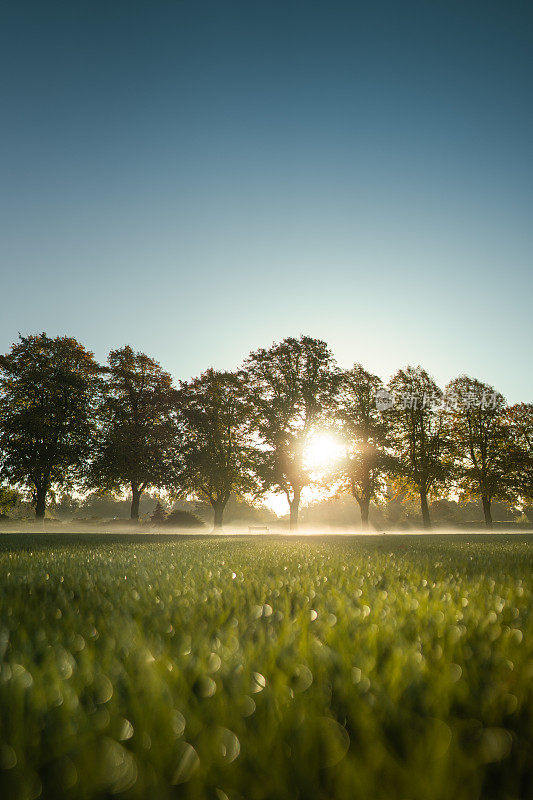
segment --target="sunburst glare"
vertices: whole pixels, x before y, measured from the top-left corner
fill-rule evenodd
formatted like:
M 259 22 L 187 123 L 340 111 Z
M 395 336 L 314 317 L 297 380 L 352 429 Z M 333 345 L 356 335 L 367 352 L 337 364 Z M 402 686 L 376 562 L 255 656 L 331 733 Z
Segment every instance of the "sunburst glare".
M 321 432 L 315 434 L 310 437 L 305 450 L 305 463 L 307 468 L 312 470 L 319 471 L 332 467 L 341 460 L 345 453 L 345 447 L 340 441 L 330 434 Z

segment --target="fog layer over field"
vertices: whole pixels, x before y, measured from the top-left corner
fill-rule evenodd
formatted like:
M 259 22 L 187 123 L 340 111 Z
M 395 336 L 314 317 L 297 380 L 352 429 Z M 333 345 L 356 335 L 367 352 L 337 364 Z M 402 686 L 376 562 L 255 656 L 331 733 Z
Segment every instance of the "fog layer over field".
M 176 536 L 215 537 L 234 536 L 287 537 L 331 535 L 332 536 L 368 536 L 388 538 L 392 537 L 421 536 L 431 537 L 440 536 L 462 536 L 477 535 L 496 536 L 502 534 L 522 534 L 533 533 L 533 525 L 515 525 L 502 523 L 489 530 L 483 525 L 456 527 L 436 527 L 429 531 L 422 528 L 393 528 L 385 530 L 362 530 L 356 527 L 314 526 L 301 526 L 295 531 L 289 530 L 288 524 L 261 525 L 231 524 L 221 529 L 216 529 L 208 525 L 201 528 L 192 528 L 168 526 L 157 527 L 132 523 L 128 520 L 96 523 L 65 522 L 50 520 L 45 522 L 12 520 L 1 525 L 0 534 L 51 534 L 101 536 L 127 535 L 142 539 Z

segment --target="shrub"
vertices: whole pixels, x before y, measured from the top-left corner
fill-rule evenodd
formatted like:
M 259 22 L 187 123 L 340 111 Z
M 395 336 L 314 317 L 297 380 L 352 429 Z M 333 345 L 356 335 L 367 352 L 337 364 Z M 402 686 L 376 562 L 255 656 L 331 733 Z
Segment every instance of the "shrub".
M 198 517 L 192 513 L 181 509 L 175 509 L 166 516 L 165 525 L 184 528 L 200 528 L 205 526 L 203 522 Z

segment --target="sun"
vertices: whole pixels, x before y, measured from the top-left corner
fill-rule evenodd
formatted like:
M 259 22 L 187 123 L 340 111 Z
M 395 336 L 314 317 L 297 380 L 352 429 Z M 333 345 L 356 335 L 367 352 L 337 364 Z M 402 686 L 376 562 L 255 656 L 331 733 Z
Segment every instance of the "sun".
M 325 433 L 316 433 L 311 436 L 306 446 L 304 454 L 305 464 L 308 469 L 318 471 L 328 468 L 340 461 L 345 453 L 345 449 L 341 442 L 332 435 Z
M 309 438 L 304 453 L 304 468 L 311 473 L 311 482 L 303 488 L 302 497 L 304 505 L 322 500 L 331 495 L 331 489 L 314 485 L 315 480 L 319 481 L 346 456 L 346 447 L 341 441 L 330 434 L 323 432 L 316 432 Z M 264 498 L 265 505 L 273 511 L 279 517 L 285 517 L 288 512 L 288 505 L 285 493 L 270 491 Z

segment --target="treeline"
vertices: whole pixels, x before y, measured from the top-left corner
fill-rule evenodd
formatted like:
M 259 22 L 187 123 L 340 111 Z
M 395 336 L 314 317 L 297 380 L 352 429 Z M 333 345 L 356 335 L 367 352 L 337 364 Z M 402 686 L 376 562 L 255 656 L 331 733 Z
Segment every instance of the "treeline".
M 258 498 L 272 491 L 286 495 L 292 529 L 297 527 L 302 490 L 317 480 L 350 492 L 359 505 L 363 527 L 367 525 L 370 505 L 389 497 L 391 485 L 398 494 L 418 496 L 424 525 L 430 527 L 429 500 L 449 496 L 480 500 L 488 527 L 492 524 L 491 505 L 494 500 L 525 506 L 533 501 L 533 404 L 507 405 L 503 396 L 492 387 L 468 376 L 457 377 L 443 391 L 422 367 L 400 369 L 387 385 L 359 364 L 341 371 L 326 343 L 310 337 L 289 338 L 251 353 L 236 372 L 208 370 L 198 377 L 175 385 L 156 360 L 127 346 L 111 351 L 104 367 L 77 340 L 67 337 L 50 338 L 44 334 L 20 337 L 8 353 L 0 358 L 0 475 L 4 488 L 19 487 L 30 493 L 37 518 L 43 518 L 51 492 L 72 490 L 131 493 L 131 519 L 139 519 L 139 503 L 144 491 L 167 490 L 175 498 L 194 498 L 212 505 L 215 527 L 220 527 L 230 496 Z M 342 455 L 327 475 L 315 476 L 305 457 L 309 441 L 319 431 L 328 431 L 343 443 Z

